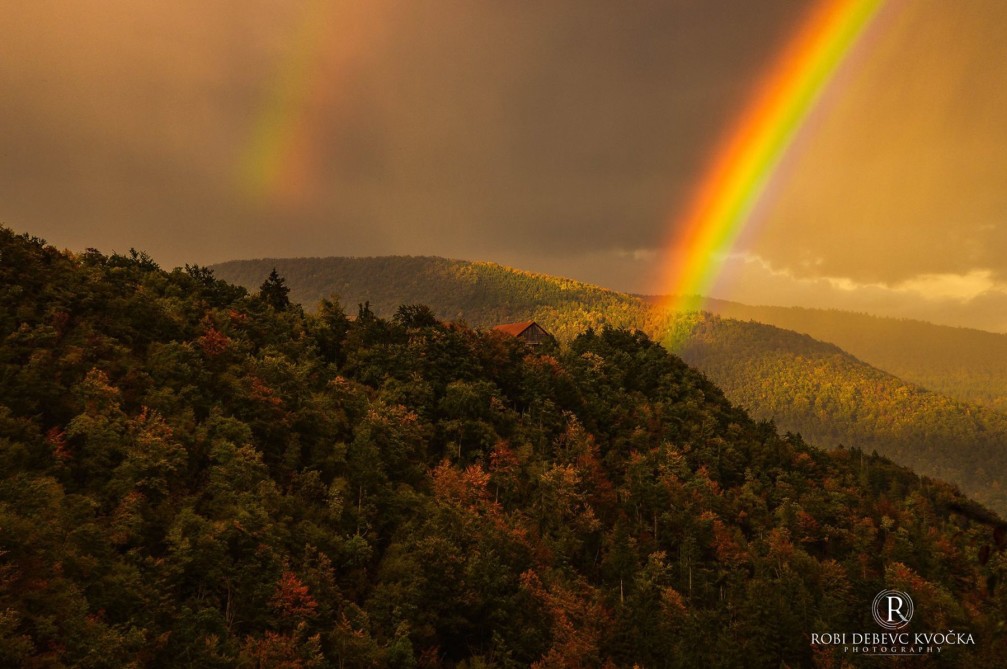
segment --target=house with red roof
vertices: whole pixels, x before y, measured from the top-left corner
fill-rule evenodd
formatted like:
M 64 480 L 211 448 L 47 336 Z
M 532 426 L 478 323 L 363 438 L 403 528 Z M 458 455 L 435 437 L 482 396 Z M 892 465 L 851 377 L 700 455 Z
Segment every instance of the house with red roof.
M 521 339 L 530 345 L 535 346 L 541 345 L 552 338 L 552 335 L 534 321 L 525 321 L 513 323 L 503 324 L 494 326 L 492 330 L 501 332 Z

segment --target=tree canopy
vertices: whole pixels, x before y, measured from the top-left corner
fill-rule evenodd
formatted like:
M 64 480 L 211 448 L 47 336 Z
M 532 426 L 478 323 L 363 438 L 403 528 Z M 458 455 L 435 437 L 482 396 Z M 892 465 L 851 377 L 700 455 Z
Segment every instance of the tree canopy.
M 870 629 L 870 599 L 886 586 L 912 592 L 921 629 L 971 631 L 978 645 L 946 650 L 941 663 L 995 668 L 1002 662 L 1007 614 L 1000 520 L 953 489 L 855 448 L 820 450 L 733 406 L 711 382 L 641 332 L 609 327 L 585 330 L 562 347 L 535 351 L 515 337 L 432 320 L 415 305 L 386 320 L 364 303 L 352 319 L 331 299 L 314 313 L 278 308 L 195 267 L 165 272 L 139 257 L 58 251 L 41 240 L 0 229 L 0 657 L 5 666 L 422 667 L 841 667 L 851 660 L 810 646 L 811 632 Z

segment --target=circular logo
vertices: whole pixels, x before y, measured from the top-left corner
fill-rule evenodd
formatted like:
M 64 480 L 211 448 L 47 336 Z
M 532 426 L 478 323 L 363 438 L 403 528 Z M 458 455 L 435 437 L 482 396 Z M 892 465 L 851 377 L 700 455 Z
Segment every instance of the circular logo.
M 887 630 L 900 630 L 910 622 L 914 612 L 914 605 L 909 595 L 905 592 L 894 590 L 882 590 L 875 598 L 872 605 L 872 615 L 878 625 Z

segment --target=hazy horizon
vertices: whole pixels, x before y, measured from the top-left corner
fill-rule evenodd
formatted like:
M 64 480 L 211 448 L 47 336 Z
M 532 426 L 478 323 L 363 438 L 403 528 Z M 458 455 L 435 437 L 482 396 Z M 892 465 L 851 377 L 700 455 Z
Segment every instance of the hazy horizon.
M 360 259 L 399 257 L 429 257 L 452 261 L 495 264 L 512 269 L 579 281 L 599 287 L 648 299 L 661 299 L 665 294 L 628 291 L 583 280 L 573 276 L 541 271 L 526 267 L 514 266 L 485 259 L 468 259 L 453 257 L 438 256 L 434 254 L 400 254 L 392 256 L 369 255 L 347 256 L 296 256 L 286 257 L 264 256 L 244 258 L 236 258 L 208 265 L 211 267 L 233 263 L 267 261 L 274 261 L 278 263 L 295 260 Z M 713 297 L 707 299 L 753 307 L 766 307 L 799 308 L 816 310 L 833 310 L 855 314 L 863 314 L 874 317 L 914 320 L 940 326 L 971 329 L 998 334 L 1007 334 L 1003 331 L 960 324 L 948 321 L 942 322 L 939 318 L 930 320 L 909 315 L 888 314 L 856 308 L 845 308 L 812 304 L 800 304 L 764 302 L 743 302 L 739 300 Z

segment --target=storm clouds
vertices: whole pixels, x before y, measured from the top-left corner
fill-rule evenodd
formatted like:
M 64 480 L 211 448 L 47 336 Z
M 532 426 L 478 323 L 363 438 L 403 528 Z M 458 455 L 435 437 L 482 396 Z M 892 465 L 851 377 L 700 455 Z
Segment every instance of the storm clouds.
M 425 254 L 490 260 L 639 292 L 652 292 L 671 227 L 706 168 L 713 148 L 739 119 L 759 80 L 812 3 L 795 0 L 613 3 L 599 0 L 546 2 L 247 1 L 148 3 L 108 0 L 84 3 L 43 0 L 0 7 L 0 124 L 0 222 L 73 249 L 146 250 L 165 266 L 263 256 Z M 733 275 L 748 277 L 739 293 L 729 271 L 719 295 L 770 304 L 791 286 L 792 299 L 855 308 L 880 290 L 897 302 L 877 309 L 917 316 L 947 302 L 956 322 L 1001 328 L 977 317 L 1001 296 L 1007 271 L 1007 86 L 1007 8 L 994 0 L 889 2 L 863 45 L 830 86 L 767 193 L 757 220 L 739 245 Z M 981 276 L 972 290 L 942 291 L 939 282 Z M 250 178 L 254 160 L 274 161 L 263 184 Z M 282 149 L 273 158 L 255 152 L 271 132 Z

